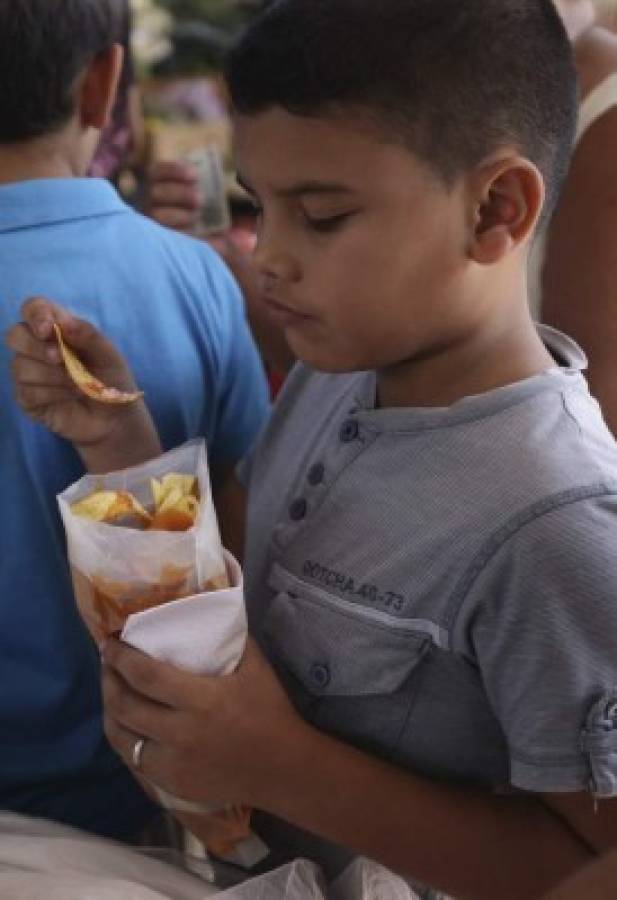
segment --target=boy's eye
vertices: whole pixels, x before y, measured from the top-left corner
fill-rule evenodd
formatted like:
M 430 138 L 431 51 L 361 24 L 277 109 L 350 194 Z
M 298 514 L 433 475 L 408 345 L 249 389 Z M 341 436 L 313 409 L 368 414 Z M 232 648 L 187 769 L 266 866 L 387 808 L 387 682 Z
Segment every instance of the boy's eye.
M 348 212 L 327 216 L 312 216 L 304 211 L 304 218 L 307 225 L 312 230 L 322 233 L 334 232 L 344 224 L 347 220 L 353 216 L 354 212 Z

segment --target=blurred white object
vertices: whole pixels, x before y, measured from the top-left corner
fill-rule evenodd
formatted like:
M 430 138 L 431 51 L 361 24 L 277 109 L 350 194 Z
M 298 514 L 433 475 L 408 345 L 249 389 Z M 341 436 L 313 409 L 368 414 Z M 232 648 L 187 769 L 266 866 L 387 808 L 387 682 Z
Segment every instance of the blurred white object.
M 308 861 L 300 859 L 291 864 L 257 878 L 251 879 L 217 896 L 217 900 L 420 900 L 419 895 L 402 879 L 378 864 L 364 858 L 358 858 L 329 888 L 325 886 L 319 867 Z
M 165 863 L 148 857 L 131 848 L 51 822 L 5 813 L 0 815 L 0 900 L 203 900 L 221 892 L 204 880 Z
M 318 867 L 307 860 L 299 859 L 293 863 L 258 877 L 250 879 L 236 886 L 217 895 L 217 900 L 326 900 L 321 873 Z
M 231 226 L 231 214 L 229 202 L 227 195 L 227 187 L 222 158 L 219 148 L 213 145 L 209 145 L 200 150 L 194 151 L 186 156 L 186 160 L 198 173 L 199 190 L 201 197 L 200 214 L 202 235 L 205 237 L 226 232 Z
M 419 896 L 406 881 L 381 865 L 364 858 L 357 858 L 331 887 L 328 896 L 329 900 L 420 900 Z
M 132 51 L 139 66 L 146 69 L 168 57 L 172 53 L 173 46 L 169 37 L 173 23 L 172 17 L 165 11 L 159 8 L 150 0 L 131 0 L 131 9 L 133 14 Z
M 400 878 L 381 866 L 363 858 L 358 858 L 328 890 L 325 886 L 319 868 L 306 860 L 299 859 L 293 863 L 224 891 L 196 876 L 139 852 L 135 849 L 47 821 L 3 813 L 0 817 L 0 900 L 205 900 L 216 895 L 217 900 L 419 900 L 418 895 Z M 210 878 L 214 878 L 214 872 L 204 868 Z
M 239 565 L 232 555 L 223 550 L 231 587 L 183 598 L 130 616 L 122 633 L 122 641 L 157 659 L 170 663 L 186 670 L 206 675 L 227 675 L 235 670 L 244 652 L 247 636 L 247 625 L 244 601 L 242 572 Z

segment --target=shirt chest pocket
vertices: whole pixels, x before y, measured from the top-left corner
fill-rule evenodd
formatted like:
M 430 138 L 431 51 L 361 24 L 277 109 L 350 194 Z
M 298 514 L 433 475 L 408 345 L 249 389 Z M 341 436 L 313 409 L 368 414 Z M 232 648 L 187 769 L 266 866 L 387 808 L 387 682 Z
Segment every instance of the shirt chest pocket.
M 417 631 L 406 622 L 338 598 L 275 566 L 269 584 L 276 592 L 264 620 L 263 635 L 275 663 L 296 706 L 305 718 L 321 729 L 337 735 L 352 743 L 388 757 L 394 752 L 408 720 L 419 683 L 420 665 L 431 644 L 430 636 Z

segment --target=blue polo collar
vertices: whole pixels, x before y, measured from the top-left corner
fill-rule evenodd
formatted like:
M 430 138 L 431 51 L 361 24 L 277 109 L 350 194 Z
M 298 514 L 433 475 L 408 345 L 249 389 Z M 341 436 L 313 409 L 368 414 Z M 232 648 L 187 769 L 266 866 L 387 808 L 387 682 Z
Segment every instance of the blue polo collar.
M 106 180 L 90 178 L 58 178 L 24 181 L 0 186 L 0 233 L 70 221 L 89 219 L 128 212 L 129 208 L 122 200 L 114 188 Z

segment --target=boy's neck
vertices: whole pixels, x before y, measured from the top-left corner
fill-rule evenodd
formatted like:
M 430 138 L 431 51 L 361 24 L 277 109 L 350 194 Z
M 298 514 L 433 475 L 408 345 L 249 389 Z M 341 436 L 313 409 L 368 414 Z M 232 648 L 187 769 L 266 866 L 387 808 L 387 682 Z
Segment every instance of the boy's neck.
M 384 407 L 447 407 L 466 397 L 482 394 L 494 389 L 519 382 L 557 365 L 541 340 L 526 308 L 513 320 L 497 325 L 493 323 L 469 336 L 418 359 L 413 359 L 377 373 L 379 406 Z
M 12 144 L 0 144 L 0 185 L 47 178 L 71 178 L 85 175 L 87 166 L 82 154 L 63 134 Z

